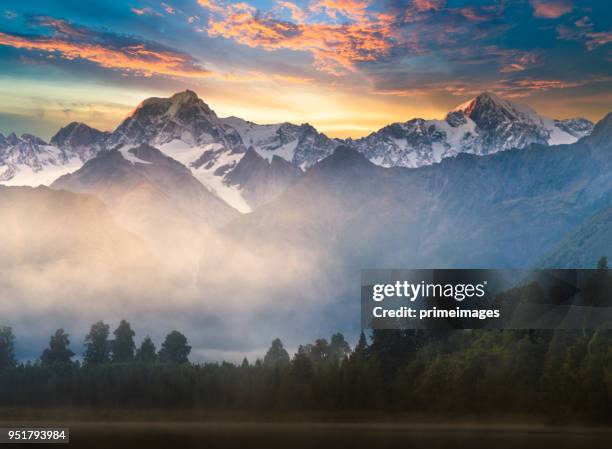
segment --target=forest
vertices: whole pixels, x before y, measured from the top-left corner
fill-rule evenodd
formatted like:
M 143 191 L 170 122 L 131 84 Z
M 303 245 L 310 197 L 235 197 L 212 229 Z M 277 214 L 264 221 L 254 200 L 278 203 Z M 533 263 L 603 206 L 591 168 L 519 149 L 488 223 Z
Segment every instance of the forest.
M 149 337 L 136 345 L 134 331 L 128 321 L 122 320 L 111 334 L 110 326 L 102 321 L 94 323 L 85 338 L 85 353 L 78 359 L 70 348 L 70 336 L 61 328 L 55 332 L 37 361 L 17 363 L 13 330 L 6 326 L 0 328 L 0 403 L 2 407 L 21 408 L 51 407 L 255 411 L 378 411 L 397 414 L 424 413 L 438 414 L 539 415 L 555 420 L 575 420 L 592 423 L 604 423 L 612 420 L 612 330 L 602 329 L 550 330 L 374 330 L 367 335 L 363 331 L 353 349 L 340 332 L 301 346 L 291 356 L 279 338 L 275 339 L 264 357 L 253 361 L 245 359 L 240 363 L 190 363 L 189 356 L 191 349 L 187 337 L 178 331 L 171 331 L 158 349 Z M 600 262 L 596 280 L 606 287 L 598 293 L 612 291 L 606 260 Z

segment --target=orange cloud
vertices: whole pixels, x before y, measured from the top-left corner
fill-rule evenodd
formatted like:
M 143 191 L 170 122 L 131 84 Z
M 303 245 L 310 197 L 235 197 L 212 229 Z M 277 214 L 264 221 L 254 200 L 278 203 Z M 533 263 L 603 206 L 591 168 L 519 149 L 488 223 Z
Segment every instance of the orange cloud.
M 224 11 L 224 9 L 220 6 L 213 0 L 198 0 L 198 4 L 203 7 L 208 9 L 211 11 L 215 12 L 220 13 Z
M 414 8 L 418 11 L 438 10 L 442 8 L 445 4 L 445 0 L 414 0 L 413 3 Z
M 586 45 L 588 50 L 592 50 L 598 47 L 612 42 L 612 32 L 608 31 L 604 32 L 590 32 L 585 34 L 586 40 Z
M 423 82 L 419 83 L 418 87 L 412 88 L 412 87 L 396 89 L 378 89 L 373 92 L 378 95 L 385 95 L 407 97 L 415 97 L 430 96 L 434 94 L 445 93 L 455 96 L 477 95 L 484 91 L 492 91 L 509 98 L 514 98 L 525 97 L 539 91 L 547 91 L 555 89 L 563 89 L 574 88 L 586 85 L 611 81 L 612 77 L 596 77 L 583 80 L 578 82 L 554 79 L 547 79 L 525 78 L 515 80 L 509 79 L 491 82 L 490 83 L 477 81 L 471 82 L 462 81 L 458 82 L 441 81 Z
M 573 7 L 571 0 L 530 0 L 530 3 L 534 10 L 534 15 L 541 18 L 554 19 L 559 17 L 571 11 Z
M 209 71 L 199 67 L 191 56 L 171 51 L 149 48 L 143 43 L 132 42 L 121 45 L 112 45 L 100 39 L 100 35 L 89 35 L 86 28 L 77 28 L 64 21 L 51 18 L 43 17 L 38 20 L 39 25 L 52 27 L 56 32 L 54 36 L 28 36 L 16 35 L 0 32 L 0 45 L 16 48 L 49 53 L 68 60 L 81 59 L 88 60 L 102 67 L 136 73 L 145 76 L 151 76 L 157 74 L 180 77 L 198 78 L 212 75 Z
M 271 51 L 285 49 L 308 52 L 313 56 L 315 67 L 330 74 L 338 75 L 344 72 L 355 70 L 355 63 L 367 61 L 375 61 L 387 55 L 391 49 L 393 41 L 396 37 L 392 27 L 394 16 L 386 14 L 371 14 L 348 23 L 338 24 L 316 23 L 295 23 L 260 14 L 254 7 L 245 3 L 230 4 L 222 8 L 208 0 L 199 0 L 213 6 L 209 9 L 214 13 L 209 19 L 208 34 L 234 40 L 242 44 Z
M 500 69 L 500 72 L 505 73 L 524 71 L 536 63 L 538 58 L 536 53 L 524 53 L 517 56 L 516 55 L 513 59 Z
M 580 83 L 574 82 L 570 82 L 559 80 L 554 80 L 549 79 L 545 80 L 520 80 L 515 84 L 520 88 L 531 90 L 539 90 L 562 89 L 567 88 L 576 87 L 580 85 Z

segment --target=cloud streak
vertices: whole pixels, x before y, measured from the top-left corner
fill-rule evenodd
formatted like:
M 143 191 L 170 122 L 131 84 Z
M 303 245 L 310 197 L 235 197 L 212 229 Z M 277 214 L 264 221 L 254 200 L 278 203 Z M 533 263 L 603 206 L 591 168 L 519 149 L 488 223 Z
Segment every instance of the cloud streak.
M 595 31 L 593 23 L 589 17 L 585 16 L 569 25 L 560 25 L 556 28 L 559 39 L 571 41 L 583 42 L 587 49 L 591 51 L 601 46 L 608 44 L 612 42 L 612 31 Z
M 67 21 L 45 16 L 36 16 L 31 19 L 32 24 L 52 32 L 48 34 L 26 35 L 0 32 L 0 45 L 21 49 L 45 53 L 49 57 L 57 57 L 69 60 L 87 60 L 101 67 L 144 76 L 161 75 L 184 78 L 199 78 L 211 76 L 211 72 L 205 69 L 191 56 L 147 41 L 141 41 L 131 37 L 93 30 L 89 28 L 73 25 Z

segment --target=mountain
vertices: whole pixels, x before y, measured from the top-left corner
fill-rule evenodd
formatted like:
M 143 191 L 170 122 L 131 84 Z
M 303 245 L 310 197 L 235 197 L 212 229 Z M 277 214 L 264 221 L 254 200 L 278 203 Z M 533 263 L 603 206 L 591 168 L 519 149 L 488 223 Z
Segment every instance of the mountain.
M 573 143 L 591 132 L 593 124 L 585 119 L 552 120 L 539 115 L 530 107 L 509 101 L 489 92 L 485 92 L 449 112 L 444 120 L 431 120 L 415 119 L 402 123 L 394 123 L 362 139 L 349 140 L 348 144 L 356 148 L 375 164 L 390 167 L 394 166 L 417 167 L 434 163 L 461 153 L 484 155 L 515 148 L 525 148 L 534 143 L 552 145 Z
M 243 197 L 248 204 L 260 205 L 267 203 L 277 197 L 302 175 L 302 171 L 290 162 L 275 154 L 269 161 L 264 158 L 251 147 L 231 171 L 227 173 L 224 179 L 227 185 L 236 187 L 243 192 Z M 193 164 L 194 170 L 200 168 L 198 160 Z
M 123 147 L 119 150 L 106 151 L 91 159 L 75 172 L 58 178 L 50 187 L 80 193 L 95 194 L 113 208 L 117 207 L 126 201 L 135 192 L 148 192 L 151 201 L 162 204 L 170 216 L 180 214 L 199 224 L 205 224 L 209 226 L 218 226 L 231 220 L 237 214 L 234 210 L 211 193 L 194 178 L 189 169 L 146 143 L 131 148 Z
M 64 174 L 77 169 L 82 165 L 82 161 L 76 154 L 62 150 L 33 135 L 25 134 L 19 137 L 12 133 L 6 137 L 0 135 L 0 184 L 9 185 L 26 185 L 33 186 L 50 184 L 58 177 Z
M 98 153 L 106 149 L 106 142 L 110 135 L 110 133 L 97 130 L 83 123 L 73 122 L 68 125 L 60 129 L 50 140 L 50 144 L 62 150 L 67 153 L 78 155 L 80 159 L 84 162 L 95 156 Z
M 612 207 L 609 207 L 596 213 L 590 218 L 576 228 L 547 254 L 542 259 L 539 265 L 548 267 L 563 268 L 594 268 L 597 262 L 602 255 L 612 259 L 612 240 L 610 237 L 612 234 Z
M 498 97 L 494 94 L 486 92 L 450 111 L 444 120 L 413 119 L 403 123 L 394 123 L 361 139 L 331 139 L 308 124 L 297 125 L 289 123 L 261 125 L 235 117 L 221 118 L 192 91 L 187 90 L 165 98 L 150 98 L 145 100 L 111 133 L 98 131 L 81 123 L 72 123 L 58 131 L 49 144 L 28 134 L 18 138 L 13 134 L 0 140 L 0 182 L 13 185 L 48 185 L 59 176 L 75 171 L 86 161 L 107 150 L 129 148 L 143 144 L 151 145 L 182 164 L 212 193 L 240 212 L 249 212 L 274 199 L 296 180 L 303 172 L 330 155 L 341 144 L 357 150 L 373 163 L 385 167 L 418 167 L 432 164 L 461 153 L 484 155 L 515 148 L 526 148 L 533 144 L 551 145 L 572 143 L 592 132 L 592 123 L 584 119 L 553 120 L 540 116 L 530 108 Z
M 340 147 L 329 157 L 318 163 L 280 197 L 249 215 L 241 216 L 229 225 L 228 232 L 237 239 L 258 235 L 257 246 L 282 248 L 288 254 L 297 251 L 315 252 L 326 260 L 320 265 L 347 272 L 328 275 L 337 278 L 365 267 L 409 267 L 518 268 L 534 265 L 586 220 L 612 204 L 612 141 L 604 139 L 612 129 L 612 120 L 607 117 L 595 127 L 592 135 L 573 144 L 550 146 L 532 143 L 525 151 L 515 149 L 484 156 L 462 154 L 435 164 L 414 169 L 397 167 L 385 168 L 373 164 L 362 154 L 349 147 Z M 584 255 L 595 260 L 602 254 Z
M 180 270 L 186 265 L 197 263 L 192 250 L 208 238 L 213 229 L 232 220 L 238 213 L 204 187 L 192 174 L 188 168 L 147 144 L 132 147 L 124 146 L 119 149 L 104 151 L 88 161 L 79 169 L 73 173 L 62 176 L 50 186 L 54 189 L 94 195 L 103 200 L 119 223 L 127 229 L 142 237 L 171 270 Z
M 229 117 L 221 121 L 237 130 L 246 146 L 255 150 L 265 159 L 271 160 L 275 155 L 303 169 L 309 168 L 320 160 L 330 155 L 337 146 L 344 142 L 339 139 L 331 139 L 319 132 L 309 124 L 295 125 L 287 122 L 279 124 L 265 125 L 260 125 L 234 117 Z
M 147 143 L 154 146 L 191 169 L 194 175 L 209 189 L 233 207 L 242 212 L 247 212 L 273 198 L 285 188 L 296 177 L 296 167 L 307 168 L 332 152 L 336 142 L 317 132 L 311 125 L 296 126 L 288 123 L 273 125 L 259 125 L 233 117 L 221 118 L 192 91 L 187 90 L 167 98 L 151 98 L 144 101 L 119 126 L 111 135 L 108 145 L 113 146 Z M 262 158 L 258 165 L 257 175 L 249 175 L 250 182 L 243 182 L 246 164 L 253 165 L 250 157 L 241 164 L 250 148 Z M 274 156 L 279 157 L 292 164 L 273 163 Z M 262 185 L 274 186 L 262 193 Z M 235 169 L 243 174 L 230 176 Z

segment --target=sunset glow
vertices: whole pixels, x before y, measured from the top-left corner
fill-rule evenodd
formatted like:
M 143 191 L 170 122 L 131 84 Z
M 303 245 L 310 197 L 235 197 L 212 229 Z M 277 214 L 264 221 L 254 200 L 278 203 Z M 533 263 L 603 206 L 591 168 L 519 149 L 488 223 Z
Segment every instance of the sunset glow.
M 451 108 L 486 89 L 529 104 L 541 113 L 557 118 L 581 116 L 597 121 L 612 105 L 610 6 L 602 2 L 587 8 L 572 0 L 532 0 L 520 3 L 417 0 L 390 3 L 358 0 L 262 1 L 195 0 L 170 2 L 142 1 L 129 5 L 122 2 L 89 2 L 87 7 L 75 7 L 68 1 L 60 8 L 29 0 L 1 10 L 0 25 L 1 76 L 0 81 L 0 132 L 31 132 L 47 138 L 69 121 L 83 121 L 105 130 L 112 130 L 135 104 L 150 96 L 165 96 L 190 87 L 220 115 L 235 115 L 260 123 L 288 121 L 311 124 L 333 137 L 361 137 L 391 122 L 405 121 L 415 117 L 440 118 Z

